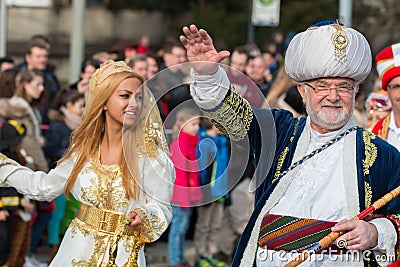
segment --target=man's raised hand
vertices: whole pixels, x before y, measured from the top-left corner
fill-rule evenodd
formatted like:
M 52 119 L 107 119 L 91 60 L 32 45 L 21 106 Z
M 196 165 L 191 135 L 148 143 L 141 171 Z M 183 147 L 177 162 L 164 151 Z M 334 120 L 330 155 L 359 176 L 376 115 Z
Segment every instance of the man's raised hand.
M 230 55 L 229 51 L 225 51 L 217 52 L 213 44 L 212 39 L 204 29 L 199 29 L 193 24 L 188 27 L 184 25 L 183 30 L 184 35 L 179 36 L 180 40 L 185 47 L 187 52 L 188 61 L 192 63 L 193 69 L 200 75 L 208 75 L 213 73 L 217 70 L 219 62 Z

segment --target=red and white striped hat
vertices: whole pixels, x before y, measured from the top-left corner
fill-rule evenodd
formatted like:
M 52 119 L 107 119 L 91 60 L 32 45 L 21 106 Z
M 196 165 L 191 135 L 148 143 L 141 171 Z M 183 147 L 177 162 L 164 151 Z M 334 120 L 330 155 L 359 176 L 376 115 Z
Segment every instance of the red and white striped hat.
M 387 91 L 387 86 L 390 81 L 394 78 L 400 75 L 400 43 L 398 43 L 387 47 L 377 54 L 376 58 L 377 68 L 378 73 L 381 78 L 382 84 L 382 89 Z

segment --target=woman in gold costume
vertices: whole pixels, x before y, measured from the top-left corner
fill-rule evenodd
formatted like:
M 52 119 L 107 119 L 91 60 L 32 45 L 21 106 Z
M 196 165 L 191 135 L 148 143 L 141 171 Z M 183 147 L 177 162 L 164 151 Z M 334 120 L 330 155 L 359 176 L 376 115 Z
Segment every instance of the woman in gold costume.
M 106 61 L 95 73 L 90 80 L 89 96 L 82 122 L 73 133 L 69 149 L 65 155 L 58 163 L 57 167 L 48 173 L 31 171 L 0 154 L 0 186 L 12 186 L 30 198 L 38 200 L 51 200 L 63 193 L 67 195 L 72 194 L 81 204 L 77 217 L 71 222 L 58 251 L 50 266 L 91 266 L 145 266 L 144 243 L 155 241 L 166 229 L 171 219 L 171 211 L 170 202 L 175 174 L 168 155 L 168 148 L 155 100 L 145 85 L 142 77 L 135 73 L 123 62 Z

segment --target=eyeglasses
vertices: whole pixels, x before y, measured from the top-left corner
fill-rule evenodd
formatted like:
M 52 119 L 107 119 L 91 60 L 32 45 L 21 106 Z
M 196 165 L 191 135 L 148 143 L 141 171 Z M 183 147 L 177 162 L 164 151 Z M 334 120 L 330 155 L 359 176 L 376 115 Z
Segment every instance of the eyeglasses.
M 391 85 L 387 85 L 387 89 L 394 90 L 399 90 L 400 88 L 400 84 L 389 84 Z
M 309 83 L 302 83 L 305 85 L 309 87 L 314 90 L 315 93 L 319 96 L 326 96 L 330 94 L 332 89 L 336 90 L 337 94 L 342 97 L 351 97 L 353 94 L 355 85 L 345 84 L 343 84 L 331 86 L 323 85 L 324 84 L 314 86 Z

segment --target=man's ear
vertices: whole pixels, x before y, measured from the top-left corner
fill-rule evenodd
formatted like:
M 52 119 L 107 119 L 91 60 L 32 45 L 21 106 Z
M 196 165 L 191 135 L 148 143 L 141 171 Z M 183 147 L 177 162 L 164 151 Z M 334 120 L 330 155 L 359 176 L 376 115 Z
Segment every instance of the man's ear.
M 304 104 L 306 102 L 306 98 L 305 89 L 303 85 L 304 84 L 297 84 L 297 89 L 300 94 L 302 98 Z
M 354 95 L 355 96 L 356 96 L 360 89 L 360 84 L 357 84 L 357 86 L 355 86 Z

